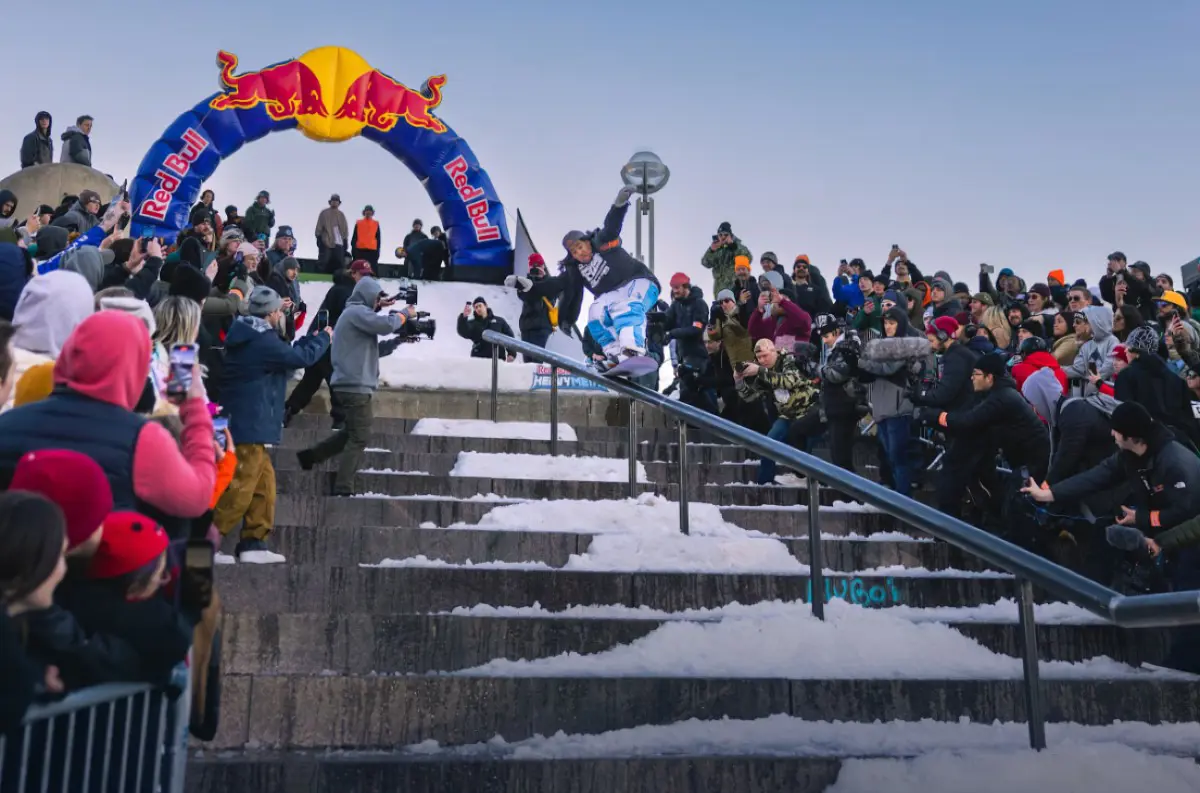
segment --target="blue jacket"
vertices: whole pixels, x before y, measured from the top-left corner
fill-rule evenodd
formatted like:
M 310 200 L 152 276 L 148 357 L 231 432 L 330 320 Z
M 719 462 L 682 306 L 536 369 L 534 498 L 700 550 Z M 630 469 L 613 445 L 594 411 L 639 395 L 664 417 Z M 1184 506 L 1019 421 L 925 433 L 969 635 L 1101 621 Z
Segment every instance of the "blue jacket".
M 16 304 L 23 289 L 28 279 L 28 272 L 26 266 L 25 252 L 18 246 L 11 243 L 0 243 L 0 318 L 10 321 L 12 320 Z
M 220 403 L 230 423 L 230 430 L 235 444 L 280 444 L 287 382 L 293 370 L 308 367 L 316 363 L 329 348 L 330 340 L 327 333 L 307 335 L 291 345 L 284 341 L 273 327 L 260 318 L 245 316 L 233 322 L 226 336 L 224 365 L 221 374 Z
M 848 281 L 842 276 L 838 276 L 834 281 L 832 289 L 833 297 L 835 301 L 839 301 L 850 307 L 861 307 L 864 303 L 864 296 L 858 285 L 858 278 L 856 277 Z

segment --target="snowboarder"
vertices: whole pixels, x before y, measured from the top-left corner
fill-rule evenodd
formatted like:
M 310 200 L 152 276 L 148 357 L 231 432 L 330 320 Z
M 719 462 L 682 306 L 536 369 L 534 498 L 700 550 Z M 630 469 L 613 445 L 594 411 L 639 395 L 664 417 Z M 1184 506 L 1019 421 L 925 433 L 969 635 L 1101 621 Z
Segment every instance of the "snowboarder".
M 559 264 L 566 282 L 559 310 L 559 326 L 565 330 L 573 326 L 580 314 L 584 285 L 593 294 L 594 300 L 589 309 L 587 326 L 596 342 L 603 348 L 606 358 L 595 366 L 599 371 L 607 371 L 625 360 L 646 355 L 646 313 L 657 301 L 662 287 L 651 271 L 621 247 L 620 234 L 634 188 L 627 185 L 621 189 L 606 216 L 603 228 L 588 232 L 573 230 L 564 235 L 563 245 L 569 255 Z

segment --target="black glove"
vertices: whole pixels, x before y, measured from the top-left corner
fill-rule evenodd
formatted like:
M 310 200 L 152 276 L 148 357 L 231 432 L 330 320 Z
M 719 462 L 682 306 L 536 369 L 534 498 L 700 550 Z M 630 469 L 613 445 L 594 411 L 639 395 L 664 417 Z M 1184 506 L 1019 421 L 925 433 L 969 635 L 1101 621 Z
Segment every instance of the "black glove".
M 719 303 L 716 303 L 711 307 L 709 319 L 709 323 L 715 325 L 723 316 L 724 312 Z
M 298 304 L 296 309 L 297 313 L 307 313 L 307 308 L 306 304 L 302 301 L 298 303 Z

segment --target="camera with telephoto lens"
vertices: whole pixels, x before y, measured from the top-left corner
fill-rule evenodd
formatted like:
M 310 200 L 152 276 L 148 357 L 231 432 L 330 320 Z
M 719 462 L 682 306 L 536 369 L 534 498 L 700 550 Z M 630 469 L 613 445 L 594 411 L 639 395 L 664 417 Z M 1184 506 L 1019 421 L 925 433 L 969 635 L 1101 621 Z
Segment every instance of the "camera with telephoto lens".
M 436 332 L 436 320 L 426 311 L 409 311 L 390 311 L 389 315 L 402 315 L 406 316 L 406 321 L 397 334 L 404 342 L 418 342 L 423 335 L 432 341 Z

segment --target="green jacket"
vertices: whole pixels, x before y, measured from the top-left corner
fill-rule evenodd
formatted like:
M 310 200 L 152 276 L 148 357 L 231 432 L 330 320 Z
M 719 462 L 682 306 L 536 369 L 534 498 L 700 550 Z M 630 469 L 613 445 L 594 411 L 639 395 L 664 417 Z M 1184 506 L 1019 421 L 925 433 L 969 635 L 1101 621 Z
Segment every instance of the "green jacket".
M 1189 519 L 1155 536 L 1155 540 L 1164 552 L 1170 552 L 1189 547 L 1200 545 L 1200 515 Z
M 754 362 L 753 343 L 746 327 L 742 325 L 736 313 L 732 317 L 723 315 L 716 322 L 708 333 L 709 339 L 721 341 L 731 363 L 748 362 Z
M 269 236 L 275 224 L 275 212 L 268 206 L 260 206 L 256 200 L 246 211 L 242 227 L 247 240 L 253 242 L 259 234 L 265 234 Z
M 701 259 L 702 265 L 713 272 L 713 296 L 723 289 L 732 289 L 735 275 L 735 257 L 744 256 L 753 263 L 750 251 L 738 238 L 734 237 L 731 243 L 722 246 L 715 251 L 707 248 Z
M 874 306 L 873 310 L 869 313 L 865 310 L 865 302 L 864 307 L 860 307 L 852 322 L 852 328 L 861 331 L 874 330 L 882 335 L 882 320 L 883 310 L 881 306 L 882 298 L 874 296 L 865 299 L 871 302 Z
M 738 395 L 748 402 L 767 397 L 774 400 L 780 417 L 793 420 L 801 418 L 816 404 L 819 393 L 816 381 L 804 375 L 792 354 L 786 351 L 779 351 L 774 367 L 761 369 L 757 375 L 740 381 L 737 385 Z

